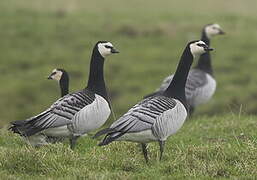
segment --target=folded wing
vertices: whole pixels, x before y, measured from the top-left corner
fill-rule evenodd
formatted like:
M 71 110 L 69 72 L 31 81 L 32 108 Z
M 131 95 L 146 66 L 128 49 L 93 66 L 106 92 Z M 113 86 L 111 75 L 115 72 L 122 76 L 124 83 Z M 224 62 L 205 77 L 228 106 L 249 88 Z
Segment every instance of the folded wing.
M 133 107 L 125 114 L 120 118 L 112 124 L 108 131 L 104 130 L 106 133 L 107 131 L 107 135 L 103 141 L 107 141 L 104 144 L 108 143 L 120 137 L 126 133 L 140 132 L 145 130 L 152 129 L 158 117 L 160 116 L 166 111 L 175 107 L 177 102 L 173 99 L 162 96 L 156 96 L 154 97 L 150 97 L 141 101 Z M 98 133 L 101 134 L 103 133 Z
M 36 116 L 32 117 L 27 120 L 26 119 L 24 124 L 18 128 L 19 133 L 26 136 L 30 136 L 35 134 L 45 129 L 51 128 L 58 127 L 70 124 L 72 123 L 72 119 L 76 113 L 78 113 L 80 110 L 93 102 L 95 98 L 95 95 L 91 92 L 85 89 L 81 91 L 66 95 L 55 102 L 50 108 Z M 14 124 L 17 124 L 17 120 L 16 123 Z

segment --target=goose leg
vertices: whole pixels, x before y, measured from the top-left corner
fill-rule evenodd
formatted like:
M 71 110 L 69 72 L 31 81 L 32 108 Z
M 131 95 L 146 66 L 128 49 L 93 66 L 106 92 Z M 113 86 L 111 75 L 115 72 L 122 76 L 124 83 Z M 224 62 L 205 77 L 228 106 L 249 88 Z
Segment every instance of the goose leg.
M 71 136 L 70 141 L 70 147 L 73 151 L 74 149 L 76 144 L 77 138 L 78 140 L 79 136 Z
M 189 109 L 189 116 L 192 117 L 192 115 L 194 112 L 195 108 L 192 106 L 190 106 Z
M 147 150 L 147 145 L 144 143 L 140 144 L 142 145 L 142 149 L 143 153 L 146 163 L 148 163 L 148 159 Z
M 160 151 L 160 162 L 162 160 L 163 150 L 164 152 L 165 141 L 159 141 Z

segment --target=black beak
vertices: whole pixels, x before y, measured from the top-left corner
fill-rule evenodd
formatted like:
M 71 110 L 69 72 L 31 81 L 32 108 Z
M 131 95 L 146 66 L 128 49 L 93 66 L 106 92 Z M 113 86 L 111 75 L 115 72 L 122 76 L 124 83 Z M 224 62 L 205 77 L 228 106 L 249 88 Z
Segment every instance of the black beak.
M 111 51 L 111 53 L 119 53 L 119 51 L 118 51 L 114 48 L 112 48 Z
M 46 78 L 50 80 L 54 78 L 51 77 L 55 74 L 56 74 L 56 72 L 53 72 Z
M 207 52 L 208 51 L 213 51 L 214 49 L 213 48 L 206 47 L 203 49 Z
M 222 35 L 226 34 L 224 31 L 220 30 L 219 29 L 219 34 Z

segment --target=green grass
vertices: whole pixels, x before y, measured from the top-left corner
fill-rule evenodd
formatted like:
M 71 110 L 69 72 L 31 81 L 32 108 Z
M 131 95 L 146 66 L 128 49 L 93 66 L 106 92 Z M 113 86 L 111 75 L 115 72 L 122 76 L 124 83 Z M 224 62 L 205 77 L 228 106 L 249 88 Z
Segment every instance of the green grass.
M 156 145 L 150 145 L 151 162 L 149 166 L 145 165 L 140 149 L 136 146 L 129 143 L 115 143 L 105 148 L 95 146 L 97 142 L 87 137 L 80 140 L 78 148 L 73 152 L 69 150 L 67 143 L 52 145 L 38 149 L 34 149 L 25 145 L 21 138 L 2 129 L 0 140 L 0 177 L 4 179 L 63 178 L 68 179 L 74 177 L 81 178 L 85 177 L 93 179 L 132 179 L 168 177 L 183 179 L 220 177 L 221 178 L 256 178 L 256 120 L 257 109 L 256 72 L 257 60 L 257 30 L 256 0 L 235 0 L 231 1 L 217 0 L 213 1 L 207 0 L 190 1 L 186 0 L 173 1 L 135 0 L 126 1 L 114 0 L 89 1 L 83 0 L 0 0 L 0 98 L 0 127 L 5 126 L 11 121 L 25 119 L 42 111 L 59 97 L 59 89 L 56 82 L 45 80 L 53 68 L 59 67 L 66 69 L 71 75 L 71 92 L 83 88 L 86 84 L 89 67 L 89 60 L 93 44 L 99 40 L 110 40 L 121 53 L 107 58 L 105 66 L 105 77 L 116 116 L 120 116 L 145 95 L 157 88 L 164 77 L 175 71 L 178 60 L 186 43 L 191 40 L 200 38 L 200 32 L 203 25 L 214 22 L 219 23 L 227 34 L 213 39 L 210 45 L 216 49 L 212 54 L 213 64 L 218 85 L 214 98 L 206 105 L 199 107 L 193 120 L 187 122 L 179 133 L 170 138 L 165 153 L 164 161 L 159 163 Z M 241 118 L 233 114 L 242 114 Z M 111 116 L 108 123 L 114 120 Z
M 105 147 L 96 147 L 97 141 L 87 137 L 80 138 L 78 144 L 74 152 L 68 148 L 68 143 L 51 145 L 36 149 L 25 144 L 21 138 L 3 130 L 1 131 L 0 146 L 0 176 L 9 179 L 15 178 L 26 179 L 45 179 L 49 178 L 70 179 L 74 178 L 97 179 L 165 179 L 169 178 L 178 179 L 210 179 L 214 178 L 251 179 L 257 178 L 257 152 L 256 117 L 241 117 L 233 114 L 225 116 L 204 117 L 188 120 L 179 133 L 169 139 L 166 144 L 163 161 L 158 161 L 159 153 L 158 143 L 150 143 L 148 149 L 151 162 L 147 165 L 144 160 L 140 147 L 135 144 L 122 142 L 113 143 Z

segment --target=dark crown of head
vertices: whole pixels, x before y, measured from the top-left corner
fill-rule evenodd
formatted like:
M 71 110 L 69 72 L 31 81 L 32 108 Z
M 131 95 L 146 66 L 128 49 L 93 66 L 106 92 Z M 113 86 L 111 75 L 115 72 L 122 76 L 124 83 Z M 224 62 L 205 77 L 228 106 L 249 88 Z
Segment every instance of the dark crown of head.
M 200 41 L 198 40 L 192 40 L 194 41 L 190 41 L 188 44 L 188 46 L 194 43 Z
M 108 41 L 99 41 L 95 44 L 104 43 L 108 43 Z
M 64 69 L 60 68 L 56 68 L 57 71 L 66 72 Z

